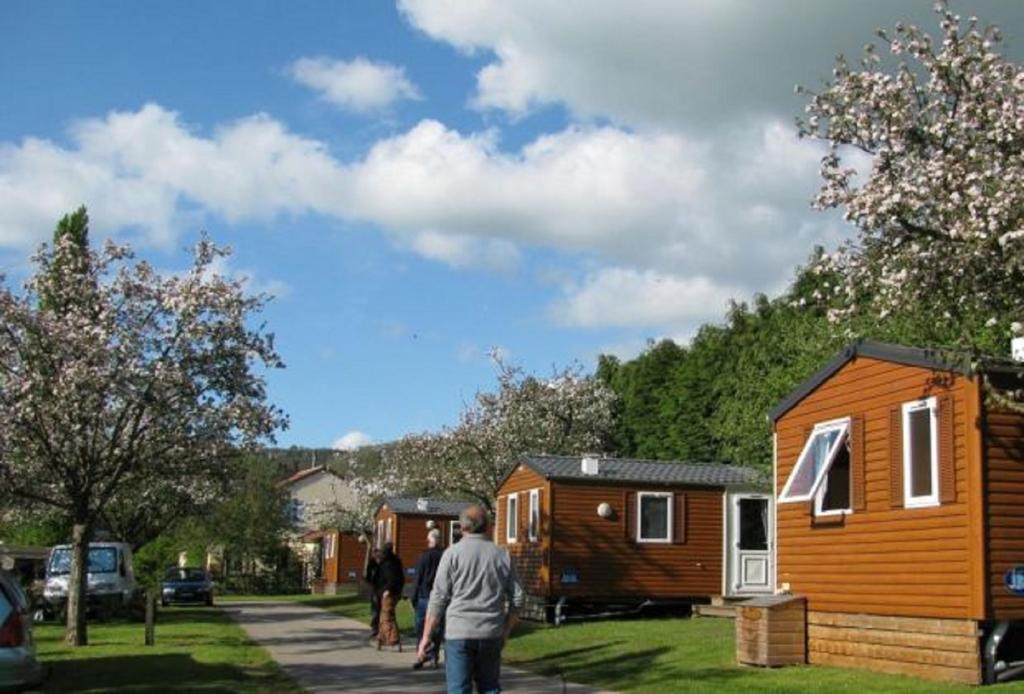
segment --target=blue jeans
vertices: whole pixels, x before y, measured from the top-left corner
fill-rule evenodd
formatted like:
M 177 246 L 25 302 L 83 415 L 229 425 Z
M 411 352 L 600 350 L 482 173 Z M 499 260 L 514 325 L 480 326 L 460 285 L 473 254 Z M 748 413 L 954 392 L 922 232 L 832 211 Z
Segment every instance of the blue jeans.
M 447 687 L 448 694 L 472 694 L 474 682 L 480 694 L 498 694 L 501 690 L 499 682 L 502 644 L 500 637 L 495 639 L 447 639 L 445 650 L 445 663 Z

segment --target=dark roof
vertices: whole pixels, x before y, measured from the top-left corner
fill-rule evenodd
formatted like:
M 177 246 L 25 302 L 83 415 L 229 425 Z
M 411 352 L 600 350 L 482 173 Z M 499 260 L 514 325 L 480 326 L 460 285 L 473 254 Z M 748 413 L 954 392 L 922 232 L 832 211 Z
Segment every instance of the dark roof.
M 411 497 L 395 497 L 386 499 L 381 503 L 396 513 L 426 515 L 442 515 L 457 516 L 468 506 L 474 502 L 461 500 L 453 500 L 426 499 L 428 509 L 422 510 L 418 507 L 419 498 Z
M 969 375 L 976 371 L 969 358 L 965 354 L 943 349 L 910 347 L 862 339 L 850 344 L 784 398 L 769 414 L 772 421 L 776 421 L 845 365 L 858 356 L 868 357 L 885 361 L 928 369 Z M 992 358 L 992 362 L 1003 361 Z
M 581 466 L 582 456 L 529 456 L 522 459 L 522 463 L 547 479 L 557 480 L 606 481 L 668 485 L 672 484 L 715 487 L 758 484 L 759 478 L 755 470 L 734 465 L 714 463 L 693 463 L 617 458 L 599 458 L 599 472 L 596 476 L 584 474 Z

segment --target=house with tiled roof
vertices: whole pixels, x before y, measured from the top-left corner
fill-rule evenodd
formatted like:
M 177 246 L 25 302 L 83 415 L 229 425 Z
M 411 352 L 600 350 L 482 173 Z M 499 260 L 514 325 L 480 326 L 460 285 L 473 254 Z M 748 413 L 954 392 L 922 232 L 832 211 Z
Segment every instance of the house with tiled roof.
M 645 460 L 584 456 L 526 456 L 511 470 L 499 488 L 496 504 L 495 541 L 510 552 L 529 597 L 529 615 L 548 618 L 563 613 L 572 603 L 634 606 L 647 601 L 699 604 L 721 597 L 740 597 L 772 592 L 773 556 L 771 545 L 772 494 L 753 469 L 727 464 Z

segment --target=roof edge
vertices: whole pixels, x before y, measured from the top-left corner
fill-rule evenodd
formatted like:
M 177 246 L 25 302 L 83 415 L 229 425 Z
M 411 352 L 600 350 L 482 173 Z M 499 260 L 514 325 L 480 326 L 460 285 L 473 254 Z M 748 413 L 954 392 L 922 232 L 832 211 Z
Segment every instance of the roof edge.
M 970 360 L 967 356 L 951 350 L 936 348 L 920 348 L 881 342 L 862 338 L 849 344 L 818 370 L 800 384 L 793 390 L 769 412 L 770 421 L 775 422 L 805 398 L 844 366 L 858 356 L 862 356 L 899 364 L 933 370 L 947 371 L 969 376 L 975 373 Z

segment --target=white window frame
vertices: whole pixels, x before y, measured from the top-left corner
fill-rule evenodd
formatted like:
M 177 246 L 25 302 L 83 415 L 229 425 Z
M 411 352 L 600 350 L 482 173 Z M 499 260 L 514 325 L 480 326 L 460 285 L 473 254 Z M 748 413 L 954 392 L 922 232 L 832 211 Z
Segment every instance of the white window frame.
M 517 543 L 518 539 L 518 517 L 519 505 L 518 501 L 519 493 L 513 493 L 506 496 L 506 524 L 505 533 L 506 543 L 511 544 Z M 512 513 L 513 504 L 515 508 L 515 514 Z
M 335 537 L 333 533 L 328 533 L 324 536 L 325 550 L 325 559 L 333 559 L 335 550 Z
M 382 548 L 384 541 L 384 526 L 385 522 L 382 518 L 376 521 L 376 528 L 375 547 L 378 549 Z
M 839 452 L 838 447 L 833 454 L 833 460 L 829 462 L 828 469 L 823 476 L 820 486 L 815 496 L 814 505 L 814 512 L 815 516 L 836 516 L 851 515 L 853 512 L 852 506 L 853 500 L 853 468 L 853 459 L 849 432 L 848 430 L 845 440 L 849 455 L 850 472 L 848 484 L 850 485 L 849 495 L 848 495 L 850 506 L 843 509 L 836 509 L 826 510 L 822 508 L 823 501 L 827 492 L 828 482 L 828 475 L 834 462 L 834 458 Z
M 450 547 L 454 545 L 455 529 L 459 527 L 460 521 L 456 520 L 449 520 L 448 523 L 448 546 Z
M 674 518 L 674 493 L 670 492 L 663 492 L 643 491 L 637 493 L 636 518 L 636 541 L 640 543 L 669 544 L 673 542 Z M 668 500 L 667 505 L 667 538 L 644 538 L 641 533 L 642 523 L 642 504 L 644 498 L 665 498 Z
M 788 479 L 777 499 L 777 503 L 797 503 L 806 502 L 816 497 L 823 482 L 834 461 L 840 445 L 844 445 L 848 439 L 851 419 L 847 417 L 816 424 L 807 439 L 795 464 L 790 472 Z M 818 472 L 807 492 L 799 495 L 790 495 L 790 489 L 806 460 L 812 444 L 818 434 L 838 429 L 840 433 L 828 454 L 826 462 Z
M 528 524 L 528 540 L 532 542 L 538 541 L 540 533 L 540 524 L 541 520 L 540 505 L 540 489 L 534 489 L 529 491 Z M 536 523 L 533 522 L 536 514 Z
M 937 400 L 934 396 L 921 400 L 904 403 L 902 407 L 902 421 L 901 425 L 903 460 L 904 508 L 921 508 L 938 506 L 940 502 L 939 497 L 938 431 L 939 425 Z M 910 417 L 911 413 L 926 409 L 930 411 L 930 460 L 932 491 L 929 495 L 912 496 L 913 482 L 911 472 L 911 452 Z

